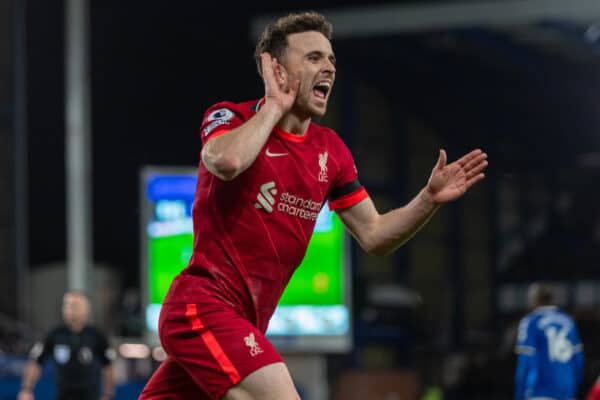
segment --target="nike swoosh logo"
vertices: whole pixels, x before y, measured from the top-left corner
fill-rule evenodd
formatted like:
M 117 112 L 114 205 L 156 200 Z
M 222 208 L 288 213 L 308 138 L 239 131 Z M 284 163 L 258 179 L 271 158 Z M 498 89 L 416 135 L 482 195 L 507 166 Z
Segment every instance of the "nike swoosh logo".
M 266 154 L 269 157 L 278 157 L 287 155 L 290 153 L 277 153 L 271 152 L 267 147 Z

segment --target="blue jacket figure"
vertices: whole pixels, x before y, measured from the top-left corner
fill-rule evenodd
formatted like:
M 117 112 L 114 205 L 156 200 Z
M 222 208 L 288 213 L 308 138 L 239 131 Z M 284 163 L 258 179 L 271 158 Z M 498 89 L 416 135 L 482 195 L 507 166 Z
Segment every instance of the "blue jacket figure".
M 518 357 L 515 381 L 515 400 L 575 400 L 583 374 L 583 347 L 573 319 L 553 305 L 553 298 L 550 286 L 542 283 L 535 283 L 530 286 L 528 293 L 528 304 L 532 311 L 520 321 L 517 341 L 515 349 Z

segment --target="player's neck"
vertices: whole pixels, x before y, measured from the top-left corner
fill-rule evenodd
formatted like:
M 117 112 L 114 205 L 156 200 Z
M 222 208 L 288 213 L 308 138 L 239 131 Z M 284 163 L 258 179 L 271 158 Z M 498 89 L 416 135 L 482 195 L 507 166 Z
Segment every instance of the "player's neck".
M 86 323 L 84 322 L 69 322 L 71 323 L 67 323 L 67 325 L 72 332 L 78 333 L 82 331 L 86 325 Z
M 294 113 L 289 112 L 282 117 L 278 124 L 278 127 L 283 130 L 292 134 L 298 135 L 300 136 L 304 134 L 308 128 L 311 118 L 306 116 L 300 116 Z

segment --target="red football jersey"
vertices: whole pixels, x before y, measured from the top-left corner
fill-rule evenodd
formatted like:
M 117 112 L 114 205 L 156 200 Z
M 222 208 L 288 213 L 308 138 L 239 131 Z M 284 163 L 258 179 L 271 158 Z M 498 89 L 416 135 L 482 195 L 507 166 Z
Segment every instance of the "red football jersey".
M 586 398 L 586 400 L 600 400 L 600 378 L 598 378 L 593 385 L 588 394 Z
M 206 295 L 215 296 L 235 308 L 264 332 L 286 285 L 305 254 L 318 214 L 327 199 L 332 210 L 349 207 L 366 198 L 367 193 L 357 180 L 357 171 L 352 157 L 347 147 L 334 131 L 311 122 L 304 136 L 295 135 L 275 128 L 255 160 L 250 167 L 231 181 L 224 181 L 210 173 L 200 160 L 195 201 L 193 206 L 194 240 L 193 254 L 188 266 L 177 279 L 176 290 L 172 288 L 168 301 L 203 302 Z M 239 103 L 222 102 L 213 106 L 206 112 L 200 132 L 203 143 L 220 134 L 226 134 L 252 117 L 260 107 L 262 100 Z M 209 278 L 213 288 L 207 288 L 202 278 Z

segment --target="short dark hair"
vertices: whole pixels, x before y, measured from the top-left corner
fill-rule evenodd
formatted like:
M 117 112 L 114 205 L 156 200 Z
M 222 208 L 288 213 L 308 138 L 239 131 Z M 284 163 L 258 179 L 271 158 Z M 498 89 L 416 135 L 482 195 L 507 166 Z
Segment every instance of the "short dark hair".
M 554 300 L 554 294 L 552 285 L 548 282 L 538 281 L 540 282 L 534 282 L 529 288 L 529 293 L 530 299 L 533 303 L 534 306 L 544 306 L 553 304 Z
M 292 13 L 278 19 L 274 22 L 267 25 L 261 35 L 256 46 L 254 55 L 259 75 L 262 76 L 261 57 L 262 53 L 267 52 L 273 57 L 281 61 L 285 50 L 288 45 L 287 37 L 291 34 L 309 31 L 316 31 L 322 33 L 327 39 L 331 40 L 333 29 L 332 25 L 322 14 L 312 11 L 298 13 Z
M 90 296 L 84 290 L 80 289 L 69 289 L 63 294 L 63 298 L 66 295 L 72 295 L 85 298 L 85 299 L 89 300 L 90 298 Z

